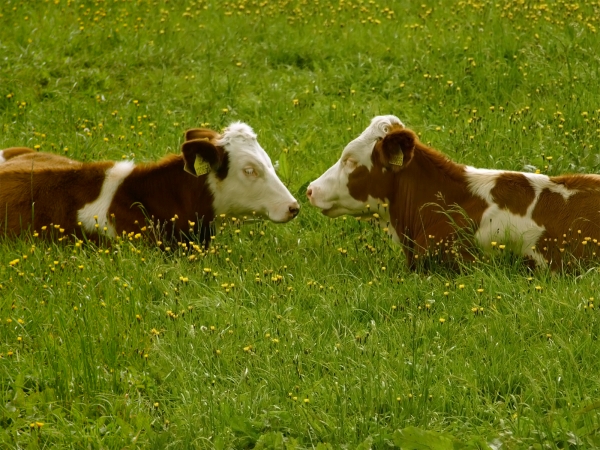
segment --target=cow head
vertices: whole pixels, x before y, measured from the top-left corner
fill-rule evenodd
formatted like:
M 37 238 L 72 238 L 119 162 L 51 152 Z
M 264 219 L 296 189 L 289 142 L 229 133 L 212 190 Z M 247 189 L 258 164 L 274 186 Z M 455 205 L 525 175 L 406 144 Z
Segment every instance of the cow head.
M 376 116 L 369 126 L 359 137 L 352 141 L 345 147 L 339 160 L 322 175 L 308 186 L 307 196 L 311 203 L 329 217 L 336 217 L 346 214 L 356 216 L 370 215 L 377 212 L 383 220 L 389 219 L 388 208 L 377 208 L 377 204 L 388 204 L 393 176 L 404 168 L 411 160 L 416 138 L 412 132 L 404 128 L 403 124 L 396 116 Z
M 224 214 L 243 215 L 267 218 L 274 222 L 286 222 L 294 218 L 299 213 L 299 204 L 277 176 L 270 158 L 257 141 L 257 137 L 250 126 L 240 122 L 232 123 L 221 135 L 211 130 L 201 129 L 189 130 L 186 134 L 186 142 L 181 147 L 187 171 L 196 176 L 207 175 L 207 180 L 214 198 L 213 207 L 216 215 Z

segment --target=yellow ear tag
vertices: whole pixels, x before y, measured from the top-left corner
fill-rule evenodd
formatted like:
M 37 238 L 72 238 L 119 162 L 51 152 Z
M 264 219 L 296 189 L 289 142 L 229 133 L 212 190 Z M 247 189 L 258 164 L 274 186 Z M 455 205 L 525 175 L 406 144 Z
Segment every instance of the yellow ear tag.
M 210 172 L 211 168 L 209 164 L 201 157 L 198 155 L 196 155 L 194 166 L 197 176 L 205 175 L 206 174 Z
M 395 158 L 390 159 L 389 163 L 392 165 L 401 166 L 403 165 L 403 154 L 401 151 L 399 154 L 394 157 Z

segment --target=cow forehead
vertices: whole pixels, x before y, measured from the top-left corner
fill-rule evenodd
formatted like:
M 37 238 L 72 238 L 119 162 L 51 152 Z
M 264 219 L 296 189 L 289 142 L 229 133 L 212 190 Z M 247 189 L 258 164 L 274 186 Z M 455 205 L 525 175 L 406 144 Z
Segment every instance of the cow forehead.
M 404 125 L 400 119 L 392 115 L 386 115 L 384 116 L 377 116 L 373 118 L 369 126 L 355 139 L 346 145 L 342 153 L 342 158 L 349 156 L 360 158 L 362 163 L 369 164 L 371 154 L 377 141 L 383 138 L 392 129 L 399 126 L 404 128 Z
M 245 164 L 251 162 L 261 164 L 267 167 L 272 167 L 271 159 L 257 141 L 257 136 L 250 126 L 241 122 L 235 122 L 227 127 L 216 145 L 226 148 L 231 157 L 232 164 Z
M 233 141 L 241 141 L 252 140 L 256 141 L 257 136 L 253 130 L 250 126 L 242 122 L 234 122 L 227 127 L 222 134 L 222 138 L 218 141 L 218 145 L 222 146 L 227 144 Z
M 404 128 L 404 124 L 398 117 L 391 115 L 385 115 L 383 116 L 377 116 L 373 118 L 370 124 L 363 132 L 359 138 L 361 137 L 375 141 L 380 138 L 382 138 L 395 126 L 393 125 L 398 125 Z

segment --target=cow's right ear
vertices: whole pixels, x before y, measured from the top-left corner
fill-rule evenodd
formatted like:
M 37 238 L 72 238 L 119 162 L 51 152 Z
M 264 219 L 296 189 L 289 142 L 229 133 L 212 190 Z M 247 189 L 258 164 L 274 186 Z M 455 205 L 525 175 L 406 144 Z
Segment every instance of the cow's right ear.
M 413 131 L 403 128 L 391 132 L 384 137 L 381 142 L 381 151 L 380 156 L 382 164 L 389 170 L 398 171 L 409 163 L 413 156 L 415 146 L 417 141 L 417 137 Z
M 206 174 L 212 170 L 217 171 L 219 168 L 224 157 L 224 150 L 212 144 L 207 137 L 185 141 L 182 146 L 182 153 L 185 165 L 184 166 L 185 171 L 197 177 Z

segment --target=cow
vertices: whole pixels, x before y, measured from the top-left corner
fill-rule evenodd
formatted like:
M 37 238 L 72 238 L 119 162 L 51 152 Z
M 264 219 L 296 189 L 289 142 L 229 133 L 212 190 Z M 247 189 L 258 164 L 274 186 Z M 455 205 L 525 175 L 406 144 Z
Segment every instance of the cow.
M 555 270 L 577 261 L 594 257 L 600 245 L 600 175 L 580 174 L 553 176 L 536 173 L 483 169 L 456 163 L 437 151 L 421 143 L 414 132 L 406 128 L 397 116 L 376 116 L 365 131 L 345 147 L 339 160 L 317 179 L 309 184 L 306 194 L 311 204 L 331 218 L 344 215 L 377 217 L 393 238 L 404 249 L 409 267 L 414 269 L 421 261 L 436 258 L 455 263 L 460 255 L 472 260 L 477 253 L 464 246 L 465 242 L 478 246 L 485 254 L 510 251 L 524 258 L 534 267 Z
M 164 238 L 180 239 L 191 234 L 199 235 L 207 246 L 210 239 L 210 223 L 224 215 L 249 216 L 253 218 L 264 218 L 280 223 L 291 221 L 299 213 L 299 204 L 277 176 L 270 158 L 257 141 L 257 136 L 249 125 L 235 121 L 220 134 L 210 129 L 199 128 L 188 130 L 179 155 L 169 155 L 155 163 L 136 164 L 132 161 L 79 162 L 66 157 L 19 147 L 9 148 L 0 152 L 0 234 L 15 235 L 27 230 L 37 235 L 43 230 L 60 229 L 62 233 L 97 239 L 101 236 L 112 238 L 127 233 L 145 231 L 149 222 L 160 240 Z

